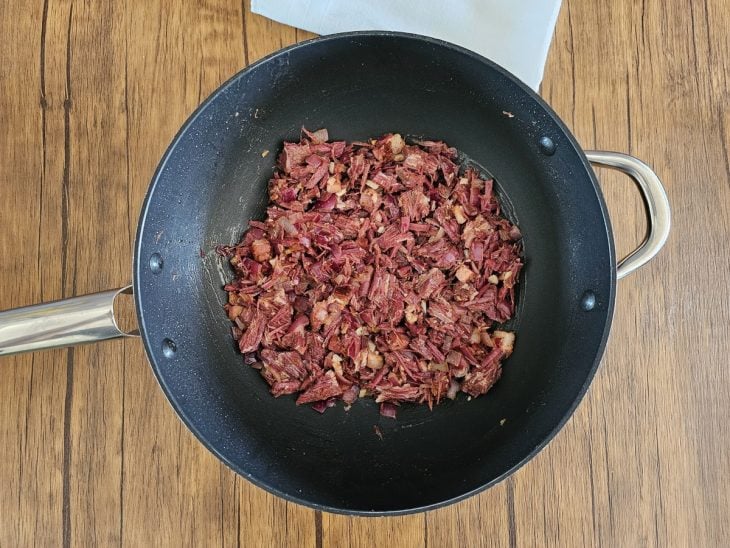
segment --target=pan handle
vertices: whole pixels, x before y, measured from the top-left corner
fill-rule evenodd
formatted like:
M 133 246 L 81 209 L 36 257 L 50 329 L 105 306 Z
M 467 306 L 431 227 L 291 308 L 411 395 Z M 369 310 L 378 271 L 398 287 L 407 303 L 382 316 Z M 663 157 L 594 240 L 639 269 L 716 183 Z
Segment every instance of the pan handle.
M 0 356 L 51 348 L 69 346 L 115 338 L 138 336 L 138 331 L 125 332 L 118 327 L 114 312 L 114 301 L 120 294 L 132 294 L 132 285 L 120 289 L 112 290 L 0 312 Z
M 665 190 L 660 180 L 654 171 L 644 162 L 632 156 L 616 152 L 598 151 L 586 151 L 585 155 L 590 163 L 618 170 L 629 176 L 637 184 L 646 205 L 647 211 L 648 236 L 634 251 L 619 261 L 617 268 L 617 280 L 632 273 L 654 258 L 667 241 L 671 225 L 671 214 L 669 201 Z

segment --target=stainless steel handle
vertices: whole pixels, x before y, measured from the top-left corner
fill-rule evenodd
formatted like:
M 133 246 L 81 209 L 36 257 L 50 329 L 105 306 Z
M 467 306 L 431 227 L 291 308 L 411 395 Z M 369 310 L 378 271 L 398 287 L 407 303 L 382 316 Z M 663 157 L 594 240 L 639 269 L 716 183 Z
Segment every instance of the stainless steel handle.
M 0 312 L 0 356 L 57 347 L 63 347 L 115 338 L 139 335 L 137 331 L 125 332 L 118 327 L 114 312 L 114 302 L 119 294 L 132 294 L 132 285 L 123 288 Z
M 619 261 L 617 268 L 617 278 L 620 279 L 632 273 L 655 257 L 667 241 L 671 224 L 671 214 L 669 201 L 665 190 L 660 180 L 653 170 L 642 161 L 632 156 L 620 153 L 601 151 L 585 151 L 586 157 L 591 163 L 621 171 L 633 179 L 639 188 L 647 208 L 649 233 L 647 238 L 631 253 Z

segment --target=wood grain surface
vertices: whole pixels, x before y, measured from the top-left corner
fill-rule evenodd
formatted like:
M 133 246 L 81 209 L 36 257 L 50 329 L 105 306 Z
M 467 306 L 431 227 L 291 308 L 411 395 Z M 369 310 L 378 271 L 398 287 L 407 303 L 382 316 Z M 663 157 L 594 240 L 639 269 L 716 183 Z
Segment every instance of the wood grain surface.
M 612 335 L 602 365 L 586 397 L 571 420 L 545 450 L 512 477 L 479 496 L 441 510 L 407 517 L 370 519 L 324 514 L 275 498 L 224 468 L 180 423 L 156 384 L 139 341 L 132 340 L 0 358 L 0 546 L 416 546 L 730 546 L 730 357 L 730 255 L 727 248 L 730 235 L 730 12 L 726 0 L 618 0 L 611 2 L 564 0 L 541 91 L 586 147 L 628 151 L 652 164 L 665 182 L 673 207 L 674 229 L 664 252 L 650 265 L 620 283 Z M 186 116 L 226 78 L 263 55 L 312 35 L 252 15 L 248 5 L 224 0 L 168 1 L 3 0 L 0 13 L 0 310 L 120 286 L 130 281 L 132 247 L 139 208 L 158 159 Z M 645 219 L 637 192 L 625 177 L 600 172 L 619 251 L 628 252 L 645 233 Z

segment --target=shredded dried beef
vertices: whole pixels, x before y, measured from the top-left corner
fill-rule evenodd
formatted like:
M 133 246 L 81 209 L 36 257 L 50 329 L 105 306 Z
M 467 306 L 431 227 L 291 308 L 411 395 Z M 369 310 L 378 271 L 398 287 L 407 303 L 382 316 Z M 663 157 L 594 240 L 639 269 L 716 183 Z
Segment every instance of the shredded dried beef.
M 456 150 L 439 141 L 422 141 L 409 146 L 398 133 L 365 142 L 329 141 L 326 129 L 310 132 L 304 129 L 299 143 L 285 142 L 269 187 L 270 204 L 265 221 L 251 221 L 239 245 L 218 249 L 229 259 L 237 278 L 225 287 L 229 295 L 226 310 L 245 362 L 259 369 L 274 395 L 297 394 L 297 404 L 311 403 L 321 413 L 341 398 L 348 407 L 359 397 L 374 397 L 384 416 L 393 417 L 400 401 L 434 404 L 463 392 L 475 397 L 487 392 L 500 377 L 502 360 L 511 354 L 515 335 L 497 328 L 514 314 L 515 288 L 521 269 L 521 232 L 502 215 L 491 181 L 470 168 L 460 174 Z

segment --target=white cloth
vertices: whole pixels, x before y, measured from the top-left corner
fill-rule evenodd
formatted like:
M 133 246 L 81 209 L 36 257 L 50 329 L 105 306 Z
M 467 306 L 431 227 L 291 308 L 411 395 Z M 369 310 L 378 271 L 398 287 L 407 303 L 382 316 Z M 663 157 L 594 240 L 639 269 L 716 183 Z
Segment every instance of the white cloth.
M 562 0 L 252 0 L 252 11 L 282 23 L 320 34 L 359 30 L 386 30 L 408 32 L 431 36 L 466 47 L 496 62 L 517 76 L 536 91 L 542 79 L 544 66 Z

